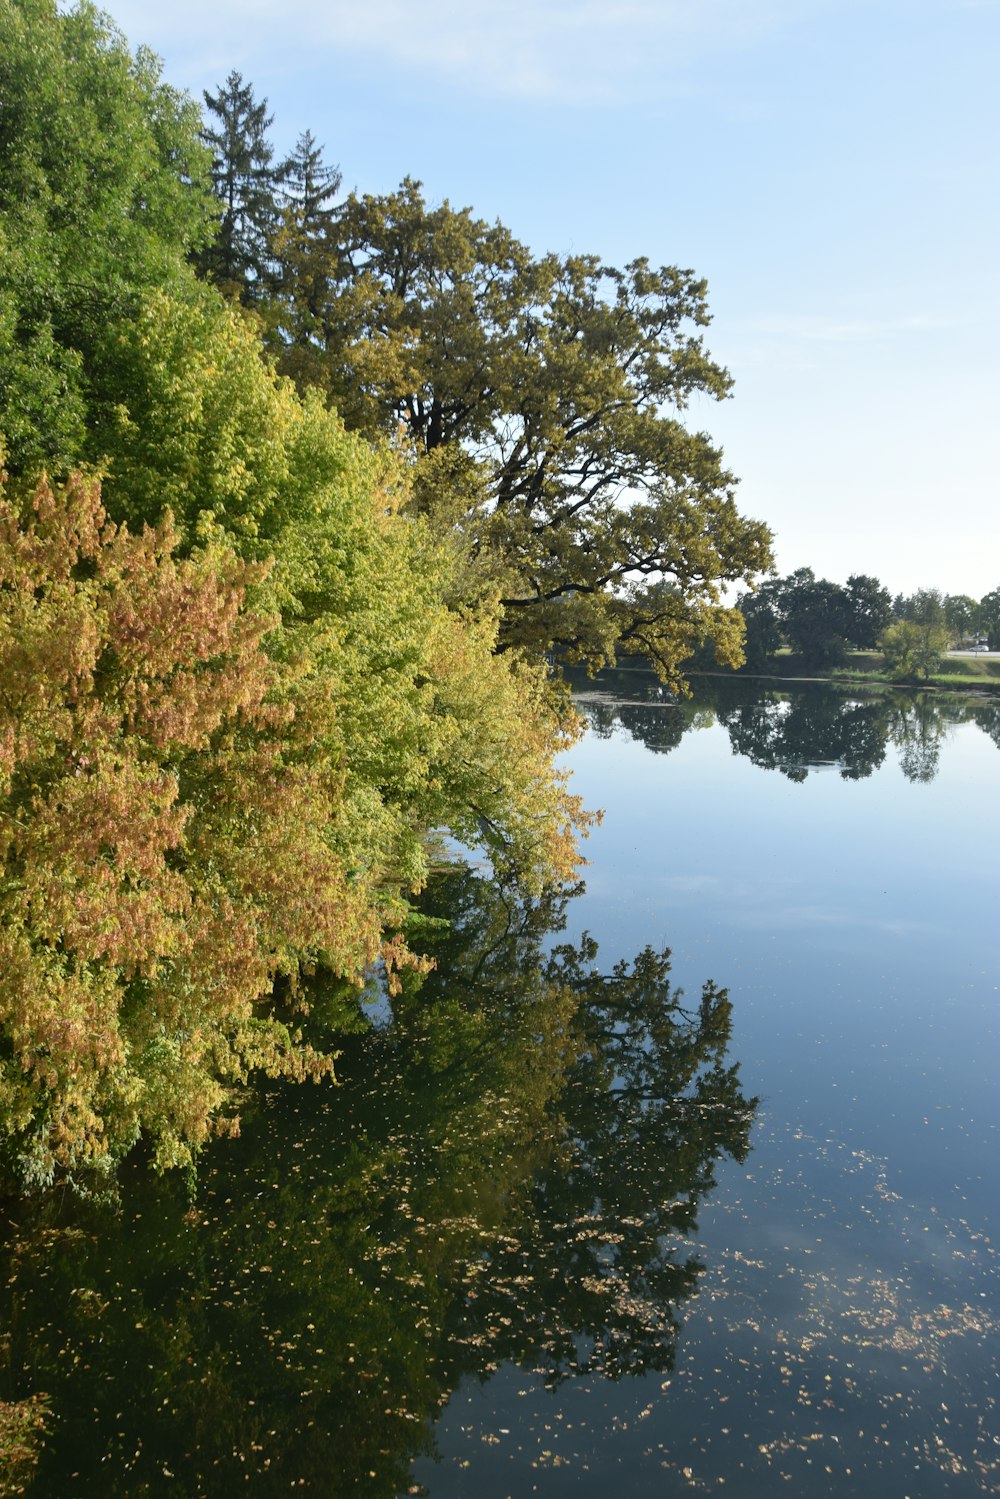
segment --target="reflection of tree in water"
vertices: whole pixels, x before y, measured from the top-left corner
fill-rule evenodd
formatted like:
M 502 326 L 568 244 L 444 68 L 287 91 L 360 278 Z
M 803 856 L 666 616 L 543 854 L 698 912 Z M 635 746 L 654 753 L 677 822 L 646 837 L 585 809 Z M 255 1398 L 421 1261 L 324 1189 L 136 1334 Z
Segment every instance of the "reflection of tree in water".
M 715 719 L 727 729 L 733 750 L 759 767 L 776 770 L 799 784 L 821 766 L 836 767 L 843 779 L 864 780 L 884 763 L 889 745 L 898 749 L 900 769 L 910 782 L 932 781 L 939 768 L 941 749 L 953 725 L 974 720 L 1000 745 L 1000 708 L 991 703 L 975 704 L 918 693 L 886 692 L 863 697 L 834 688 L 812 684 L 799 686 L 792 692 L 771 690 L 737 679 L 700 679 L 694 701 L 662 702 L 650 697 L 656 692 L 655 678 L 635 673 L 601 675 L 582 703 L 595 733 L 604 738 L 621 729 L 656 753 L 676 748 L 688 731 Z M 630 702 L 623 696 L 630 688 L 639 698 Z
M 931 782 L 938 773 L 941 749 L 954 723 L 967 718 L 968 710 L 951 705 L 946 709 L 922 693 L 909 698 L 894 698 L 890 700 L 890 717 L 888 732 L 899 753 L 900 766 L 909 781 L 924 783 Z
M 735 753 L 746 756 L 756 765 L 778 770 L 792 781 L 803 782 L 811 771 L 822 765 L 835 765 L 844 779 L 865 779 L 884 762 L 888 735 L 885 703 L 879 699 L 858 702 L 842 698 L 834 692 L 811 692 L 790 700 L 772 693 L 763 701 L 742 704 L 722 717 Z
M 593 680 L 581 671 L 567 672 L 578 706 L 585 712 L 591 732 L 598 738 L 609 738 L 615 731 L 623 729 L 634 739 L 655 753 L 668 753 L 679 745 L 686 733 L 693 729 L 711 726 L 715 719 L 716 703 L 727 701 L 730 695 L 745 696 L 745 685 L 737 679 L 721 679 L 707 692 L 699 690 L 696 698 L 680 698 L 662 686 L 650 670 L 605 669 Z
M 753 1107 L 725 1059 L 730 1031 L 730 1002 L 710 983 L 689 1011 L 669 982 L 669 955 L 648 951 L 602 975 L 592 941 L 545 949 L 548 933 L 563 926 L 566 894 L 528 904 L 463 873 L 438 880 L 426 907 L 427 941 L 441 957 L 438 972 L 410 980 L 390 1022 L 346 1040 L 339 1088 L 271 1088 L 247 1113 L 242 1137 L 212 1150 L 192 1205 L 173 1181 L 126 1180 L 119 1214 L 95 1204 L 58 1204 L 22 1212 L 7 1256 L 1 1396 L 12 1400 L 46 1390 L 55 1414 L 36 1483 L 38 1493 L 172 1496 L 286 1493 L 292 1485 L 328 1495 L 390 1495 L 406 1484 L 409 1460 L 433 1446 L 432 1418 L 463 1375 L 487 1376 L 501 1360 L 531 1361 L 555 1381 L 585 1370 L 608 1375 L 671 1367 L 681 1302 L 694 1290 L 701 1268 L 682 1242 L 722 1156 L 745 1157 Z
M 754 1103 L 741 1096 L 736 1068 L 724 1064 L 731 1025 L 728 996 L 709 983 L 691 1012 L 669 983 L 669 952 L 646 951 L 604 976 L 594 969 L 595 947 L 585 939 L 578 947 L 557 946 L 542 964 L 540 992 L 571 999 L 566 1073 L 547 1107 L 554 1149 L 548 1162 L 513 1186 L 508 1230 L 474 1265 L 452 1323 L 456 1340 L 493 1349 L 493 1356 L 540 1365 L 553 1380 L 582 1370 L 615 1375 L 671 1367 L 677 1330 L 674 1307 L 693 1291 L 702 1267 L 677 1246 L 677 1235 L 693 1228 L 698 1200 L 714 1186 L 714 1165 L 721 1154 L 744 1158 Z
M 993 700 L 975 704 L 972 712 L 974 720 L 987 736 L 1000 748 L 1000 701 Z

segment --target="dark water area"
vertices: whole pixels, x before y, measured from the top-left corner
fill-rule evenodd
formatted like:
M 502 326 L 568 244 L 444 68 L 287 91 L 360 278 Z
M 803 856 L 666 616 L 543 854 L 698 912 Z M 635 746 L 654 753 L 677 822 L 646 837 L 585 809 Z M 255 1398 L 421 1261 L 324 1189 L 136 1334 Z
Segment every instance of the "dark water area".
M 61 1196 L 33 1206 L 4 1205 L 0 1313 L 0 1402 L 37 1399 L 46 1434 L 35 1475 L 0 1472 L 0 1493 L 198 1496 L 261 1494 L 492 1496 L 706 1493 L 887 1496 L 979 1495 L 1000 1492 L 998 1219 L 1000 1215 L 1000 884 L 998 877 L 1000 706 L 984 701 L 705 682 L 690 702 L 674 703 L 648 677 L 623 671 L 581 688 L 591 731 L 571 757 L 577 789 L 606 816 L 589 841 L 585 888 L 529 902 L 495 888 L 482 872 L 458 870 L 433 882 L 417 936 L 439 968 L 365 1010 L 338 1063 L 340 1086 L 266 1087 L 247 1098 L 241 1135 L 207 1151 L 194 1193 L 131 1166 L 115 1204 Z

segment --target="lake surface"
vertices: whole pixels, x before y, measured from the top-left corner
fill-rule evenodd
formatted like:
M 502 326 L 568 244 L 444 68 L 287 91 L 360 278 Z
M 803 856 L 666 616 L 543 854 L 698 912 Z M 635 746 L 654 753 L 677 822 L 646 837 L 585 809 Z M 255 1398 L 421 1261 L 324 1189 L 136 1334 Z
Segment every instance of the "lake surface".
M 288 1493 L 461 1496 L 735 1493 L 929 1498 L 1000 1491 L 998 1219 L 1000 1215 L 999 703 L 704 682 L 692 703 L 675 704 L 647 676 L 620 671 L 582 689 L 592 731 L 571 756 L 578 790 L 606 816 L 589 841 L 585 889 L 531 904 L 495 888 L 481 872 L 456 871 L 434 882 L 417 936 L 440 965 L 392 1006 L 377 997 L 344 1045 L 339 1086 L 263 1089 L 248 1100 L 241 1137 L 208 1152 L 194 1193 L 130 1167 L 117 1205 L 64 1198 L 4 1211 L 0 1400 L 44 1399 L 46 1439 L 29 1495 L 179 1496 Z

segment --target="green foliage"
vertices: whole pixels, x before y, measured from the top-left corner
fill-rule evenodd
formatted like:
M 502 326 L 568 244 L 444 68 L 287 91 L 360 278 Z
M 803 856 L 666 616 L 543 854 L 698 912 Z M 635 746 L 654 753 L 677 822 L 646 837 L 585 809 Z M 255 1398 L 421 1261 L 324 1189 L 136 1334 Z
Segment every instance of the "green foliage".
M 979 624 L 980 608 L 976 600 L 967 595 L 947 595 L 944 600 L 945 621 L 949 630 L 952 644 L 958 647 L 966 643 L 975 636 Z
M 338 214 L 339 262 L 332 267 L 328 236 L 316 241 L 312 286 L 336 276 L 321 314 L 299 299 L 308 345 L 289 350 L 290 369 L 331 393 L 349 426 L 371 435 L 400 433 L 414 464 L 413 503 L 442 529 L 460 528 L 471 560 L 500 595 L 502 644 L 599 665 L 620 649 L 646 654 L 667 677 L 710 631 L 723 659 L 739 659 L 742 622 L 721 603 L 721 584 L 750 578 L 770 563 L 769 532 L 738 513 L 733 480 L 706 434 L 688 430 L 678 417 L 694 394 L 727 395 L 730 377 L 706 353 L 696 330 L 708 322 L 704 284 L 690 272 L 637 260 L 621 271 L 588 256 L 534 258 L 501 224 L 487 225 L 464 210 L 427 207 L 415 182 L 387 197 L 350 197 Z
M 498 623 L 495 611 L 458 614 L 447 606 L 456 589 L 457 555 L 418 518 L 399 513 L 408 492 L 408 474 L 397 456 L 346 431 L 314 391 L 303 399 L 260 360 L 256 334 L 244 319 L 206 288 L 197 304 L 152 297 L 119 340 L 121 401 L 107 403 L 108 421 L 95 427 L 94 447 L 111 458 L 105 493 L 111 511 L 137 526 L 154 519 L 167 503 L 189 541 L 221 534 L 248 560 L 276 559 L 261 592 L 267 607 L 281 610 L 285 628 L 270 649 L 308 656 L 330 702 L 327 746 L 345 762 L 344 813 L 336 836 L 350 867 L 379 868 L 384 877 L 418 885 L 425 873 L 424 829 L 440 824 L 475 842 L 484 835 L 495 857 L 534 883 L 571 861 L 570 827 L 587 821 L 550 762 L 554 752 L 572 740 L 578 722 L 564 701 L 548 689 L 545 671 L 495 652 Z
M 989 650 L 1000 650 L 1000 587 L 983 596 L 979 608 L 979 629 L 986 634 Z
M 792 649 L 799 654 L 807 667 L 826 667 L 840 662 L 844 657 L 852 624 L 851 602 L 845 589 L 824 579 L 816 580 L 811 569 L 803 568 L 790 576 L 783 584 L 781 595 L 782 622 L 785 635 Z
M 403 939 L 384 940 L 405 913 L 397 893 L 426 877 L 425 830 L 436 825 L 488 846 L 497 869 L 535 887 L 575 866 L 574 833 L 588 821 L 553 762 L 580 725 L 541 669 L 497 652 L 497 609 L 455 612 L 462 559 L 419 518 L 401 513 L 412 477 L 398 454 L 346 431 L 315 392 L 304 400 L 265 364 L 253 325 L 184 263 L 206 236 L 207 194 L 187 178 L 205 171 L 194 115 L 89 7 L 62 17 L 49 5 L 5 2 L 14 37 L 2 100 L 5 155 L 0 171 L 0 234 L 18 250 L 0 269 L 15 294 L 0 317 L 4 428 L 10 431 L 16 485 L 4 507 L 0 589 L 0 970 L 0 1149 L 8 1178 L 32 1185 L 91 1166 L 109 1169 L 142 1133 L 160 1166 L 189 1164 L 212 1129 L 223 1127 L 250 1070 L 317 1075 L 330 1068 L 329 1044 L 311 1049 L 296 1038 L 299 980 L 308 966 L 357 984 L 380 956 L 391 981 L 408 957 Z M 105 518 L 93 479 L 34 482 L 41 458 L 65 470 L 71 441 L 92 472 L 103 471 Z M 331 980 L 321 1008 L 328 1027 L 342 1027 L 351 1009 Z M 46 309 L 33 335 L 24 320 L 29 307 Z
M 742 596 L 738 603 L 747 623 L 747 663 L 760 669 L 785 640 L 806 668 L 827 668 L 842 663 L 849 646 L 864 649 L 874 646 L 891 616 L 891 596 L 874 577 L 853 574 L 845 588 L 824 579 L 817 580 L 811 568 L 803 568 L 783 579 L 767 579 L 754 593 Z
M 847 579 L 847 592 L 850 606 L 849 643 L 855 648 L 861 650 L 874 649 L 892 617 L 892 604 L 890 592 L 881 585 L 878 579 L 870 575 L 856 574 Z
M 934 616 L 934 611 L 928 606 L 926 619 L 922 622 L 911 618 L 898 619 L 885 630 L 880 643 L 887 670 L 894 679 L 902 681 L 927 679 L 938 666 L 949 645 L 950 639 L 948 627 Z
M 204 101 L 217 123 L 202 130 L 202 140 L 212 155 L 212 186 L 219 204 L 220 218 L 216 235 L 197 258 L 198 270 L 227 293 L 250 303 L 260 302 L 271 282 L 273 265 L 271 247 L 278 219 L 278 192 L 287 166 L 283 163 L 275 165 L 268 132 L 274 118 L 266 114 L 267 100 L 256 101 L 253 88 L 234 70 L 216 94 L 204 91 Z
M 325 385 L 316 350 L 323 338 L 324 319 L 331 294 L 339 255 L 337 216 L 329 201 L 338 194 L 342 178 L 338 168 L 325 165 L 321 148 L 308 130 L 299 139 L 286 167 L 282 193 L 282 205 L 272 246 L 276 270 L 274 296 L 265 310 L 268 344 L 277 354 L 279 367 L 303 388 Z
M 206 242 L 213 212 L 206 181 L 208 161 L 198 139 L 198 115 L 191 102 L 160 81 L 156 58 L 144 50 L 133 57 L 106 17 L 87 2 L 62 15 L 52 0 L 0 0 L 0 369 L 0 432 L 6 439 L 10 466 L 17 472 L 42 461 L 64 470 L 84 453 L 91 387 L 113 355 L 113 332 L 130 319 L 144 290 L 185 283 L 184 257 Z
M 932 588 L 922 588 L 907 596 L 901 595 L 894 600 L 893 607 L 894 618 L 907 620 L 923 626 L 940 626 L 946 623 L 945 599 L 940 590 Z

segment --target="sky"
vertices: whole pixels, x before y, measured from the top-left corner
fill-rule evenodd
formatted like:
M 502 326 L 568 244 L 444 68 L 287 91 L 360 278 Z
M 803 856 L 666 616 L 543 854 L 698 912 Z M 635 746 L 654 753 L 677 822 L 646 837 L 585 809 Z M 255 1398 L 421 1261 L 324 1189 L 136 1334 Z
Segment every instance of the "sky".
M 407 175 L 422 181 L 426 197 L 500 220 L 536 252 L 589 252 L 616 266 L 635 258 L 695 269 L 709 284 L 708 350 L 735 376 L 734 393 L 724 404 L 699 398 L 687 418 L 723 446 L 745 512 L 772 526 L 779 573 L 806 566 L 838 583 L 857 572 L 876 574 L 895 594 L 927 586 L 978 597 L 1000 585 L 1000 192 L 1000 0 L 480 0 L 171 0 L 171 5 L 105 0 L 132 45 L 147 44 L 162 57 L 166 80 L 199 98 L 236 68 L 270 104 L 276 150 L 288 149 L 308 127 L 357 192 L 388 193 Z

